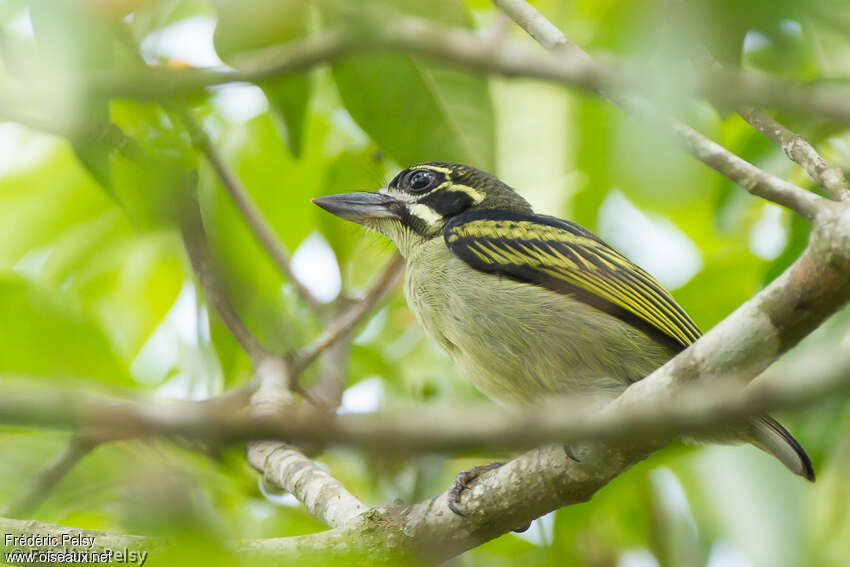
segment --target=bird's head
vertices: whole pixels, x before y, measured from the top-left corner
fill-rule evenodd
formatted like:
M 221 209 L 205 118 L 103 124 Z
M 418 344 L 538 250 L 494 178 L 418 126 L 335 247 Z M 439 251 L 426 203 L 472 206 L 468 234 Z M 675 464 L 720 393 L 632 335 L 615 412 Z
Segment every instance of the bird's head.
M 405 255 L 412 244 L 441 236 L 443 226 L 454 217 L 467 211 L 484 209 L 509 212 L 532 212 L 531 206 L 509 186 L 494 176 L 473 167 L 461 164 L 444 162 L 427 162 L 414 165 L 402 171 L 385 187 L 376 192 L 361 192 L 333 195 L 312 199 L 315 204 L 342 218 L 359 224 L 388 236 Z

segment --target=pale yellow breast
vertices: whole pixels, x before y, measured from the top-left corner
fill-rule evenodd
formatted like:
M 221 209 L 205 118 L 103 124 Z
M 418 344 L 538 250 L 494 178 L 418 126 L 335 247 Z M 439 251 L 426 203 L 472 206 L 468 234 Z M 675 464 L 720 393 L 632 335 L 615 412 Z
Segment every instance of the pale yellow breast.
M 502 403 L 529 401 L 547 394 L 582 393 L 618 393 L 629 383 L 643 377 L 672 356 L 672 352 L 640 331 L 607 314 L 563 294 L 475 270 L 453 255 L 439 237 L 409 249 L 404 291 L 409 306 L 430 336 L 445 348 L 459 366 L 461 373 L 486 395 Z

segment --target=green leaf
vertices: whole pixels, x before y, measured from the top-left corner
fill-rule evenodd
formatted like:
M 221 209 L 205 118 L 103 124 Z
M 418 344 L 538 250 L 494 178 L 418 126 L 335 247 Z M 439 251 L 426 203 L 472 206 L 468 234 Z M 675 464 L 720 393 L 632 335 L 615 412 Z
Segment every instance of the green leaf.
M 186 206 L 194 196 L 196 185 L 194 177 L 198 166 L 198 158 L 180 129 L 174 126 L 174 117 L 168 115 L 159 105 L 127 101 L 113 101 L 111 107 L 113 118 L 126 137 L 122 151 L 113 157 L 112 164 L 114 175 L 116 199 L 134 224 L 141 228 L 177 225 L 185 216 Z
M 202 166 L 200 204 L 214 259 L 232 302 L 247 325 L 268 348 L 285 351 L 300 345 L 316 332 L 313 319 L 291 294 L 285 293 L 289 285 L 263 248 L 215 174 L 208 166 Z M 329 128 L 322 119 L 313 115 L 303 157 L 296 161 L 279 142 L 272 119 L 267 113 L 226 131 L 220 151 L 285 246 L 292 252 L 314 229 L 318 208 L 310 202 L 310 198 L 319 194 L 327 159 L 324 154 L 325 134 Z M 245 365 L 240 352 L 234 353 L 232 339 L 226 331 L 213 320 L 211 336 L 228 381 L 238 380 L 238 376 L 228 375 L 231 370 L 240 374 Z
M 75 159 L 66 145 L 60 145 L 30 170 L 4 175 L 0 180 L 0 266 L 12 267 L 25 255 L 35 250 L 53 245 L 54 239 L 70 228 L 98 217 L 108 210 L 115 210 L 115 205 L 106 196 L 75 163 Z
M 280 44 L 306 36 L 308 31 L 309 2 L 298 0 L 249 0 L 237 3 L 219 0 L 215 2 L 219 15 L 214 36 L 214 44 L 220 59 L 239 69 L 239 59 L 253 51 Z M 301 155 L 303 143 L 306 114 L 312 88 L 310 76 L 307 72 L 258 82 L 274 111 L 282 122 L 281 134 L 292 154 L 297 157 Z
M 42 375 L 86 378 L 111 383 L 132 383 L 126 367 L 120 363 L 106 336 L 98 325 L 67 305 L 61 297 L 15 274 L 5 273 L 0 276 L 0 312 L 4 313 L 0 321 L 0 371 Z
M 487 77 L 449 65 L 413 56 L 382 53 L 349 57 L 332 65 L 333 73 L 342 101 L 354 120 L 369 136 L 401 165 L 431 160 L 442 160 L 463 162 L 491 171 L 495 170 L 494 114 Z M 358 11 L 381 10 L 388 12 L 387 19 L 402 13 L 426 17 L 447 25 L 471 27 L 471 17 L 461 0 L 443 0 L 426 4 L 397 0 L 372 0 L 358 4 Z M 324 10 L 326 22 L 330 28 L 350 16 L 343 8 Z
M 98 249 L 67 283 L 68 289 L 108 334 L 114 348 L 129 364 L 173 304 L 187 275 L 184 270 L 181 244 L 175 232 L 163 230 L 158 232 L 113 234 L 111 239 L 99 243 Z
M 290 152 L 296 157 L 301 157 L 304 135 L 305 117 L 312 87 L 310 75 L 305 73 L 301 73 L 290 76 L 263 82 L 260 85 L 268 100 L 271 107 L 279 116 L 281 121 L 281 133 Z
M 44 57 L 59 73 L 74 72 L 87 72 L 106 69 L 112 66 L 112 37 L 106 24 L 94 12 L 68 0 L 35 0 L 31 3 L 30 12 L 35 36 Z M 97 98 L 83 98 L 72 111 L 71 144 L 80 162 L 92 176 L 109 194 L 114 195 L 109 157 L 111 147 L 97 133 L 110 123 L 108 100 Z M 78 87 L 75 92 L 68 93 L 68 101 L 84 93 Z

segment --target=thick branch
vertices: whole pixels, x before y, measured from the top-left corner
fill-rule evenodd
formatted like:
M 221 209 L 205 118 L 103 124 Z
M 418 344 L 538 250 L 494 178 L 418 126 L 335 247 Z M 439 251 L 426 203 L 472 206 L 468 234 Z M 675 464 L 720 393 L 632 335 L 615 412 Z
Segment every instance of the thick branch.
M 265 481 L 289 492 L 304 505 L 309 513 L 329 526 L 336 527 L 346 523 L 367 509 L 338 481 L 305 456 L 295 447 L 279 441 L 254 441 L 246 447 L 246 460 L 262 475 Z M 268 359 L 255 366 L 255 380 L 258 386 L 251 400 L 251 419 L 290 422 L 295 409 L 289 386 L 295 381 L 289 366 L 279 359 Z M 293 439 L 286 435 L 266 435 L 259 431 L 250 439 Z M 315 414 L 324 415 L 322 410 L 308 406 Z
M 353 496 L 342 483 L 335 479 L 296 449 L 280 442 L 261 441 L 250 444 L 247 450 L 248 463 L 263 475 L 266 482 L 291 493 L 302 503 L 310 514 L 331 527 L 340 527 L 369 509 Z
M 164 99 L 201 90 L 207 87 L 236 82 L 251 82 L 294 73 L 364 51 L 375 50 L 399 51 L 433 57 L 481 71 L 511 76 L 545 79 L 592 90 L 608 87 L 640 86 L 646 75 L 641 69 L 621 64 L 587 64 L 587 57 L 531 6 L 520 0 L 503 0 L 495 2 L 512 15 L 519 12 L 525 15 L 516 20 L 548 47 L 564 46 L 568 57 L 555 58 L 517 48 L 505 48 L 466 30 L 449 28 L 423 20 L 407 17 L 372 25 L 367 32 L 347 28 L 331 29 L 241 60 L 238 71 L 157 68 L 131 72 L 113 71 L 93 73 L 81 78 L 86 94 L 111 98 Z M 845 123 L 850 122 L 850 99 L 846 86 L 800 85 L 750 73 L 725 70 L 706 70 L 701 75 L 693 93 L 734 106 L 749 104 L 818 115 Z M 23 106 L 49 98 L 53 93 L 35 88 L 27 90 L 6 92 L 7 105 Z M 511 12 L 509 6 L 522 7 L 518 12 Z
M 669 440 L 680 434 L 699 436 L 714 431 L 719 424 L 746 423 L 750 418 L 780 409 L 794 409 L 817 403 L 850 389 L 850 358 L 840 357 L 807 372 L 807 381 L 764 381 L 743 391 L 740 383 L 759 372 L 762 364 L 751 365 L 742 360 L 732 369 L 739 381 L 692 382 L 687 366 L 672 361 L 667 369 L 630 387 L 611 407 L 604 411 L 592 399 L 558 399 L 523 410 L 510 410 L 486 404 L 450 408 L 425 405 L 372 414 L 331 415 L 310 405 L 286 406 L 276 412 L 274 404 L 254 405 L 264 411 L 251 414 L 196 402 L 119 400 L 73 391 L 4 385 L 4 398 L 0 400 L 0 422 L 21 425 L 85 428 L 109 432 L 114 439 L 154 435 L 195 438 L 218 443 L 277 438 L 299 443 L 356 445 L 378 453 L 404 453 L 477 449 L 525 449 L 556 440 L 561 442 L 600 441 L 622 443 L 656 439 Z M 755 341 L 746 341 L 740 346 L 751 353 L 758 348 Z M 727 359 L 737 349 L 729 345 L 717 355 Z M 265 463 L 266 454 L 249 457 L 251 464 Z M 736 336 L 722 335 L 732 342 Z M 688 351 L 679 356 L 688 360 Z

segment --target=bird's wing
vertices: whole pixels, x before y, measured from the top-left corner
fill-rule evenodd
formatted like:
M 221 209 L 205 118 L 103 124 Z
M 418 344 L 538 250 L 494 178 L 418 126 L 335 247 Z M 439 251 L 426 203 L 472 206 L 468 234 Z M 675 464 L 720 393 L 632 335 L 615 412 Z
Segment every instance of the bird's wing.
M 560 293 L 567 294 L 641 328 L 679 351 L 694 342 L 700 334 L 697 327 L 664 287 L 645 271 L 614 250 L 593 234 L 575 223 L 542 215 L 483 210 L 458 215 L 445 226 L 444 235 L 447 246 L 458 257 L 477 270 L 506 276 L 518 281 L 541 286 Z

